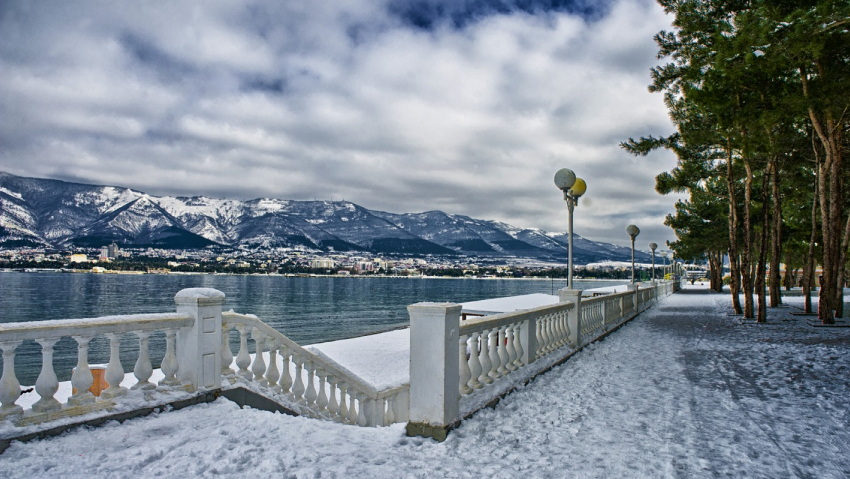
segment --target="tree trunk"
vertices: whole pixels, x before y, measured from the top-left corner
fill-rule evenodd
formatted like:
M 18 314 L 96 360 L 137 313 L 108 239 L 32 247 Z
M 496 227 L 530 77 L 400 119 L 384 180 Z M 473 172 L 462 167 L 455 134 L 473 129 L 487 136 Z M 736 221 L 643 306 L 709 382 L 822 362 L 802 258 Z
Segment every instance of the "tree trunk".
M 810 103 L 808 107 L 809 117 L 816 135 L 824 149 L 824 160 L 819 169 L 820 186 L 818 191 L 821 205 L 821 224 L 823 243 L 823 260 L 822 264 L 823 278 L 819 295 L 818 316 L 824 324 L 834 324 L 834 313 L 837 308 L 839 272 L 845 266 L 841 263 L 843 224 L 842 163 L 842 141 L 843 129 L 837 126 L 827 102 L 820 115 L 815 111 L 814 104 Z M 807 74 L 804 68 L 800 66 L 801 81 L 804 96 L 807 100 L 811 99 Z M 822 79 L 828 77 L 821 62 L 815 61 L 814 65 L 818 72 L 818 76 Z
M 770 271 L 770 307 L 777 307 L 782 303 L 780 290 L 781 286 L 780 269 L 781 243 L 781 229 L 782 225 L 781 204 L 779 184 L 780 182 L 778 165 L 774 162 L 772 180 L 772 204 L 773 208 L 772 217 L 771 240 Z M 789 265 L 786 262 L 786 270 Z
M 768 243 L 770 228 L 770 209 L 767 207 L 769 198 L 769 189 L 773 167 L 773 162 L 771 158 L 766 166 L 762 181 L 761 195 L 762 203 L 762 213 L 761 228 L 758 241 L 758 261 L 756 270 L 755 281 L 756 292 L 758 297 L 757 322 L 762 323 L 766 322 L 767 303 L 766 299 L 766 279 Z
M 846 254 L 850 241 L 850 215 L 848 215 L 844 230 L 843 240 L 842 238 L 839 260 L 840 267 L 838 271 L 838 275 L 836 287 L 836 317 L 841 318 L 843 317 L 843 308 L 844 304 L 843 297 L 843 292 L 846 275 L 846 270 L 845 266 L 846 262 Z
M 805 300 L 805 313 L 812 313 L 811 291 L 814 284 L 815 269 L 814 252 L 814 247 L 817 236 L 817 213 L 819 201 L 819 196 L 817 192 L 820 184 L 819 175 L 816 174 L 813 195 L 811 220 L 811 231 L 809 245 L 803 269 L 802 287 Z
M 783 284 L 786 291 L 791 290 L 791 284 L 793 280 L 793 277 L 796 273 L 796 268 L 793 273 L 789 265 L 790 264 L 787 259 L 790 254 L 786 253 L 786 264 L 785 274 L 783 280 Z
M 727 174 L 726 176 L 729 199 L 729 249 L 730 271 L 730 290 L 735 314 L 742 314 L 742 310 L 739 297 L 740 291 L 740 278 L 738 258 L 738 251 L 737 234 L 738 226 L 737 209 L 735 193 L 735 185 L 732 161 L 733 154 L 731 144 L 731 139 L 727 139 L 726 151 L 727 155 Z
M 723 256 L 722 252 L 709 252 L 708 254 L 710 271 L 709 273 L 710 285 L 710 290 L 714 292 L 722 292 L 722 258 Z
M 714 292 L 719 293 L 723 292 L 723 251 L 715 251 L 715 260 L 717 263 L 717 268 L 714 272 Z
M 753 277 L 754 276 L 752 256 L 753 248 L 753 239 L 751 211 L 752 199 L 752 189 L 753 175 L 752 166 L 749 159 L 744 156 L 744 163 L 746 171 L 745 184 L 744 224 L 743 228 L 744 238 L 744 247 L 741 253 L 741 267 L 744 297 L 744 318 L 754 318 L 754 303 L 753 294 L 754 290 Z

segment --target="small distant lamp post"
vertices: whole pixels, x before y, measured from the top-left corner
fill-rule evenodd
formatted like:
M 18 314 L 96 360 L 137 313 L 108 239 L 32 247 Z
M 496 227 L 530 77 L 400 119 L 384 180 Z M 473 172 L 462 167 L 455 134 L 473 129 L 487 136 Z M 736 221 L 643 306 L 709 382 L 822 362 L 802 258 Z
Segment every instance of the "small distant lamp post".
M 657 247 L 657 243 L 652 242 L 648 244 L 650 249 L 651 249 L 652 253 L 652 280 L 655 281 L 655 251 Z
M 635 238 L 639 235 L 640 231 L 636 225 L 631 224 L 627 226 L 626 231 L 629 235 L 631 239 L 631 270 L 632 274 L 631 283 L 634 284 L 635 282 L 635 269 L 634 250 Z
M 579 199 L 586 191 L 586 184 L 584 180 L 577 178 L 574 172 L 566 167 L 557 171 L 554 178 L 555 185 L 564 193 L 564 199 L 567 203 L 569 216 L 568 221 L 568 288 L 573 290 L 573 213 Z

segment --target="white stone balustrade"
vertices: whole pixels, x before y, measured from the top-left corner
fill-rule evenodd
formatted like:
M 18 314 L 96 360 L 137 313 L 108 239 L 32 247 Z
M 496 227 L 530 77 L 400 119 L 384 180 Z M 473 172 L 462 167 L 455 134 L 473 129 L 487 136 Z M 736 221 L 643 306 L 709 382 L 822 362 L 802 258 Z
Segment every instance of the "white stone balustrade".
M 596 339 L 648 307 L 651 301 L 672 292 L 674 287 L 667 283 L 638 286 L 624 292 L 583 299 L 579 290 L 559 290 L 559 303 L 538 308 L 459 320 L 461 305 L 447 303 L 418 303 L 408 307 L 411 322 L 410 343 L 410 403 L 407 431 L 409 435 L 421 435 L 443 440 L 450 429 L 457 425 L 464 415 L 470 414 L 509 391 L 519 381 L 526 380 L 567 357 L 582 346 Z
M 228 387 L 245 386 L 303 415 L 368 427 L 409 421 L 407 433 L 443 437 L 465 415 L 505 393 L 519 381 L 527 380 L 649 307 L 653 302 L 678 290 L 678 282 L 656 282 L 632 286 L 625 292 L 583 299 L 577 290 L 559 290 L 560 304 L 460 321 L 460 306 L 444 303 L 421 303 L 408 307 L 411 319 L 410 384 L 379 391 L 322 354 L 305 349 L 254 316 L 220 311 L 225 297 L 220 291 L 200 288 L 184 290 L 175 295 L 176 313 L 117 316 L 99 318 L 0 324 L 0 346 L 3 356 L 3 369 L 0 378 L 0 426 L 5 420 L 19 426 L 115 407 L 126 395 L 152 401 L 160 394 L 179 388 L 184 393 L 221 388 L 223 377 Z M 41 346 L 42 367 L 34 388 L 40 398 L 28 410 L 16 404 L 22 390 L 15 372 L 16 350 L 25 341 L 34 341 Z M 76 391 L 64 404 L 55 398 L 59 384 L 53 363 L 53 347 L 63 336 L 75 339 L 79 356 L 70 381 Z M 94 380 L 88 363 L 89 343 L 97 336 L 106 336 L 110 345 L 110 357 L 105 377 L 110 386 L 97 399 L 88 391 Z M 121 339 L 130 334 L 138 340 L 139 350 L 132 370 L 137 382 L 128 389 L 120 385 L 125 376 L 121 358 Z M 164 378 L 155 384 L 149 350 L 150 336 L 158 330 L 166 335 L 166 351 L 160 366 Z M 232 370 L 233 356 L 228 335 L 233 328 L 239 333 L 239 350 L 234 360 L 239 371 Z M 252 359 L 248 345 L 254 345 L 255 354 Z
M 379 391 L 328 358 L 303 348 L 253 315 L 230 312 L 221 313 L 225 336 L 231 327 L 240 331 L 240 347 L 236 356 L 239 369 L 235 379 L 282 404 L 290 404 L 299 414 L 350 424 L 371 427 L 407 421 L 408 385 Z M 254 341 L 256 353 L 252 364 L 249 350 L 248 335 L 249 330 Z M 221 343 L 222 356 L 232 355 L 228 343 Z M 268 348 L 269 362 L 267 366 L 262 353 L 264 347 Z
M 139 340 L 139 350 L 133 370 L 137 382 L 129 389 L 144 391 L 143 401 L 152 401 L 157 390 L 169 391 L 177 385 L 184 391 L 218 387 L 221 370 L 218 359 L 213 375 L 206 367 L 216 355 L 210 355 L 204 343 L 215 340 L 216 352 L 220 354 L 220 311 L 224 296 L 221 292 L 205 289 L 187 289 L 174 296 L 178 311 L 173 313 L 114 316 L 91 318 L 0 324 L 0 347 L 3 351 L 4 366 L 0 384 L 0 421 L 10 419 L 15 426 L 23 426 L 103 410 L 111 410 L 130 390 L 120 385 L 125 378 L 124 368 L 121 362 L 121 339 L 131 332 Z M 42 356 L 41 371 L 34 387 L 39 399 L 28 409 L 15 404 L 21 394 L 21 388 L 15 372 L 16 349 L 25 341 L 33 341 L 41 346 Z M 63 403 L 55 398 L 59 385 L 53 362 L 53 346 L 63 337 L 70 337 L 77 342 L 77 362 L 71 377 L 71 385 L 77 390 Z M 89 364 L 89 345 L 92 339 L 103 335 L 109 340 L 110 352 L 105 378 L 110 386 L 97 398 L 89 391 L 94 379 Z M 149 350 L 150 335 L 157 331 L 164 331 L 166 338 L 166 353 L 160 366 L 165 377 L 157 385 L 150 381 L 153 373 Z

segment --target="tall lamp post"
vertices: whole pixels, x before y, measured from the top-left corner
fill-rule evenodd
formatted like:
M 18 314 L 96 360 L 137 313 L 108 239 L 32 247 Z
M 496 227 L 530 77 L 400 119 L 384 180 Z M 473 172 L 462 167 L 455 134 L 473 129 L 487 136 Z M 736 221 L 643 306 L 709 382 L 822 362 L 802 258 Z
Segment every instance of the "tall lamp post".
M 657 243 L 652 242 L 648 244 L 650 249 L 651 249 L 652 253 L 652 280 L 655 281 L 655 251 L 657 247 Z
M 635 282 L 635 272 L 634 249 L 635 239 L 640 232 L 639 228 L 635 225 L 632 224 L 627 226 L 626 231 L 629 235 L 631 239 L 631 271 L 632 275 L 631 282 L 633 285 Z
M 554 178 L 555 185 L 563 192 L 565 201 L 567 202 L 569 215 L 568 222 L 568 288 L 573 290 L 573 213 L 579 198 L 586 192 L 586 184 L 584 180 L 577 178 L 574 172 L 566 167 L 557 171 Z

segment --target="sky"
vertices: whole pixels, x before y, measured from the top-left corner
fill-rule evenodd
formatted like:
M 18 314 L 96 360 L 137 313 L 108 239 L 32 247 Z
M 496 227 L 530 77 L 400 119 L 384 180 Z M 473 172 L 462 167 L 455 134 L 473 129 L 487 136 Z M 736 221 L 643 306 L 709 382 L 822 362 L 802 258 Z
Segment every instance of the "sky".
M 675 240 L 674 232 L 662 223 L 677 199 L 654 192 L 655 176 L 676 166 L 673 154 L 659 151 L 644 158 L 633 157 L 617 146 L 626 138 L 673 133 L 661 94 L 649 94 L 650 68 L 660 62 L 652 35 L 670 27 L 671 19 L 651 0 L 352 0 L 287 1 L 123 2 L 3 1 L 0 12 L 0 170 L 17 175 L 128 187 L 152 194 L 244 199 L 347 200 L 371 209 L 400 213 L 437 210 L 550 231 L 566 231 L 567 208 L 552 179 L 558 169 L 568 167 L 589 185 L 575 212 L 575 233 L 594 240 L 628 244 L 625 228 L 631 222 L 642 228 L 636 246 Z

